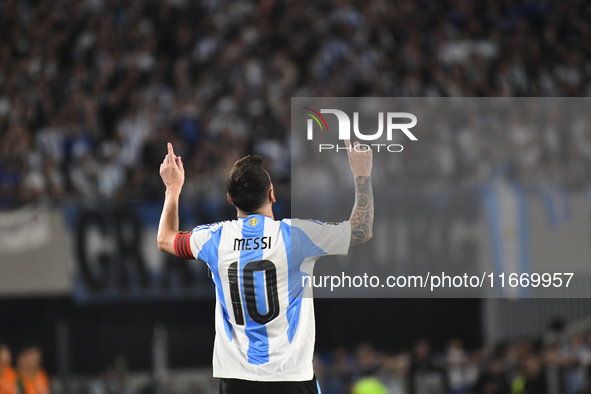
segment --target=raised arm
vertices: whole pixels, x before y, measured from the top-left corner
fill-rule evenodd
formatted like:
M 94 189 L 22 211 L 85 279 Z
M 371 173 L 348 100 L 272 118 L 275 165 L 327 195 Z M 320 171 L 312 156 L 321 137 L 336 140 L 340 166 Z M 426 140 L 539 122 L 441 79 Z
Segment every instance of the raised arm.
M 344 142 L 348 149 L 348 157 L 355 184 L 355 203 L 350 217 L 351 229 L 351 237 L 350 246 L 354 246 L 368 241 L 372 236 L 372 231 L 374 215 L 374 204 L 371 175 L 372 165 L 372 150 L 364 151 L 359 146 L 359 142 L 355 142 L 352 148 L 349 140 Z
M 174 245 L 175 239 L 179 232 L 178 202 L 181 190 L 184 183 L 185 176 L 183 164 L 180 157 L 175 157 L 172 144 L 168 142 L 168 153 L 160 167 L 160 175 L 166 187 L 165 198 L 163 209 L 158 228 L 157 242 L 160 250 L 176 255 Z

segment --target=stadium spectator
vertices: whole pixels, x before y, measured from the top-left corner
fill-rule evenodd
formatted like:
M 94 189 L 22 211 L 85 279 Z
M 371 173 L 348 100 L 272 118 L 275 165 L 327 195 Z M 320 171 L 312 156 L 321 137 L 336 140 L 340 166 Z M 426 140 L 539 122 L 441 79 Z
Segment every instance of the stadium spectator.
M 445 369 L 437 365 L 434 361 L 431 352 L 431 345 L 428 340 L 422 339 L 415 344 L 408 372 L 408 390 L 410 394 L 442 394 L 448 392 L 448 384 Z
M 480 374 L 480 376 L 473 388 L 473 392 L 485 394 L 505 394 L 510 392 L 510 387 L 507 381 L 503 365 L 503 359 L 495 358 L 488 363 L 488 368 Z
M 134 394 L 136 390 L 129 385 L 129 368 L 127 359 L 122 355 L 117 355 L 114 359 L 112 364 L 107 369 L 104 380 L 104 388 L 107 393 L 112 394 Z
M 583 333 L 576 333 L 571 336 L 569 345 L 564 354 L 562 362 L 564 370 L 565 380 L 565 392 L 569 394 L 572 393 L 578 393 L 588 389 L 589 383 L 589 368 L 591 361 L 591 352 L 589 348 L 589 344 L 585 342 Z
M 469 361 L 469 357 L 463 348 L 462 340 L 456 339 L 449 342 L 449 343 L 444 356 L 444 360 L 447 372 L 447 379 L 451 393 L 465 393 L 473 384 L 477 376 L 477 371 Z
M 12 366 L 12 354 L 10 348 L 4 343 L 0 342 L 0 394 L 20 394 L 18 387 L 17 376 L 16 372 Z
M 518 374 L 513 381 L 511 387 L 511 392 L 515 394 L 548 394 L 545 374 L 543 372 L 543 367 L 541 359 L 538 355 L 531 354 L 525 359 L 520 366 L 521 371 Z
M 355 358 L 347 352 L 345 348 L 340 347 L 336 349 L 328 360 L 319 359 L 315 359 L 314 364 L 318 375 L 322 377 L 321 382 L 322 390 L 328 394 L 334 394 L 351 391 L 351 389 L 357 364 Z
M 356 382 L 352 390 L 352 394 L 388 394 L 388 390 L 377 378 L 371 377 L 365 377 Z
M 18 378 L 22 387 L 22 394 L 50 394 L 49 379 L 47 374 L 41 366 L 42 360 L 42 351 L 36 346 L 30 345 L 23 348 L 18 355 L 17 362 Z

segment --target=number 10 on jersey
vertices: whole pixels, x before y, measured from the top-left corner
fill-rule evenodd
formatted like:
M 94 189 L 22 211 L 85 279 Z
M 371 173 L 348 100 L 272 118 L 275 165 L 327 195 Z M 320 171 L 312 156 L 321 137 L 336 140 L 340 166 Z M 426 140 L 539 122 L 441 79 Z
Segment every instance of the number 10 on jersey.
M 249 262 L 243 267 L 242 274 L 242 286 L 239 287 L 238 262 L 233 262 L 228 269 L 229 285 L 230 289 L 232 306 L 237 325 L 245 325 L 241 294 L 244 295 L 246 310 L 251 320 L 260 325 L 265 325 L 277 317 L 279 313 L 279 301 L 277 287 L 277 279 L 276 266 L 269 260 L 254 260 Z M 255 284 L 255 272 L 262 272 L 264 275 L 267 306 L 267 313 L 261 314 L 257 306 L 257 297 L 265 297 L 265 294 L 257 294 Z

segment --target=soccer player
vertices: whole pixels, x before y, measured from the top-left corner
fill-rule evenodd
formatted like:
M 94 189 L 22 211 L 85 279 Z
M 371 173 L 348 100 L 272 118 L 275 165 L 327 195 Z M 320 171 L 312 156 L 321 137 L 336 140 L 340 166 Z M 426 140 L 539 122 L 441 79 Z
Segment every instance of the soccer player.
M 349 221 L 326 223 L 310 220 L 286 219 L 275 222 L 272 209 L 275 198 L 272 182 L 260 156 L 246 156 L 236 162 L 227 179 L 227 200 L 237 208 L 237 220 L 227 221 L 198 226 L 189 232 L 179 232 L 178 203 L 185 176 L 181 158 L 175 156 L 172 145 L 168 143 L 168 153 L 160 167 L 160 174 L 166 187 L 165 200 L 158 230 L 158 248 L 186 259 L 203 260 L 211 270 L 216 290 L 216 331 L 213 360 L 213 376 L 220 378 L 220 394 L 242 393 L 321 393 L 314 375 L 312 362 L 315 337 L 315 324 L 312 298 L 302 296 L 316 260 L 323 255 L 347 254 L 349 247 L 371 239 L 374 213 L 373 195 L 371 182 L 372 150 L 364 152 L 347 142 L 349 162 L 355 184 L 355 204 Z

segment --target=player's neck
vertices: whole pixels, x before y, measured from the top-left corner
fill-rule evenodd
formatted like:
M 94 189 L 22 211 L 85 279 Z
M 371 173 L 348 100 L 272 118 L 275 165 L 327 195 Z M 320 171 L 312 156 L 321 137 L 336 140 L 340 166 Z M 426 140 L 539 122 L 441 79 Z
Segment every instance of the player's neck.
M 274 220 L 274 217 L 271 204 L 268 204 L 254 212 L 250 213 L 248 213 L 244 212 L 237 208 L 237 217 L 240 218 L 245 218 L 249 216 L 249 215 L 256 214 L 269 217 Z

